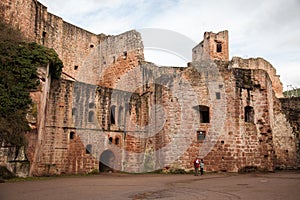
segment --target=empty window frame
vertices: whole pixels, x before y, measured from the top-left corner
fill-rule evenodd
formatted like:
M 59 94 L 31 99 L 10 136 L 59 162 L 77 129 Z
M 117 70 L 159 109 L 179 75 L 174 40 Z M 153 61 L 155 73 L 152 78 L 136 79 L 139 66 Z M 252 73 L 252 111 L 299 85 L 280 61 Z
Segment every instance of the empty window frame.
M 112 107 L 111 105 L 110 116 L 110 124 L 115 124 L 115 113 L 116 107 L 114 104 Z
M 72 140 L 75 138 L 75 132 L 71 131 L 69 135 L 69 139 Z
M 200 123 L 210 123 L 210 120 L 209 107 L 200 105 L 199 107 L 200 117 Z
M 119 142 L 120 140 L 117 136 L 115 139 L 115 144 L 118 145 L 119 145 Z
M 109 137 L 109 144 L 112 144 L 113 142 L 113 138 L 111 137 Z
M 245 114 L 244 112 L 245 116 L 245 122 L 254 123 L 254 111 L 253 107 L 249 106 L 246 106 L 245 109 Z
M 222 52 L 222 43 L 221 42 L 217 42 L 216 45 L 216 52 L 218 53 Z

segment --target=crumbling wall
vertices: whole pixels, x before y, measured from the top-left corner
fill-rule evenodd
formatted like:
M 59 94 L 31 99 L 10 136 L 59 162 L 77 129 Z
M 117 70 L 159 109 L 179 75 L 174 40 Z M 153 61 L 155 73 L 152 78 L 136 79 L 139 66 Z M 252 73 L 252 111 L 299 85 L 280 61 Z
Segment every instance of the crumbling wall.
M 279 116 L 276 117 L 278 123 L 280 124 L 285 123 L 283 124 L 288 124 L 289 130 L 290 132 L 292 128 L 292 134 L 291 134 L 284 138 L 278 138 L 279 140 L 278 142 L 282 140 L 284 141 L 288 141 L 288 144 L 291 143 L 292 145 L 285 145 L 282 147 L 281 156 L 282 160 L 278 160 L 277 167 L 283 169 L 288 168 L 292 168 L 291 166 L 297 165 L 295 166 L 299 168 L 300 154 L 299 138 L 300 116 L 300 103 L 299 98 L 281 98 L 283 99 L 279 99 L 280 103 L 277 101 L 278 106 L 277 107 L 277 112 Z M 292 156 L 296 156 L 294 154 L 294 142 L 297 150 L 297 163 L 295 163 L 295 161 Z M 281 118 L 284 118 L 284 121 L 281 121 Z
M 196 157 L 204 158 L 206 171 L 228 171 L 235 172 L 251 168 L 271 171 L 275 168 L 295 168 L 297 164 L 297 134 L 299 130 L 298 116 L 293 115 L 289 112 L 283 113 L 282 108 L 288 107 L 285 101 L 282 107 L 277 98 L 282 96 L 282 85 L 272 65 L 261 58 L 249 59 L 234 58 L 229 63 L 228 42 L 228 31 L 218 33 L 206 32 L 203 41 L 193 49 L 193 61 L 187 68 L 171 67 L 159 67 L 144 61 L 143 46 L 140 34 L 134 30 L 115 36 L 96 35 L 66 22 L 61 18 L 48 12 L 46 7 L 34 0 L 4 0 L 0 2 L 1 16 L 7 22 L 20 29 L 28 39 L 55 49 L 64 64 L 62 80 L 50 82 L 47 78 L 42 79 L 40 91 L 31 94 L 39 109 L 36 124 L 30 124 L 37 129 L 38 134 L 30 136 L 30 145 L 29 160 L 33 161 L 32 175 L 72 173 L 86 173 L 96 169 L 101 169 L 101 164 L 107 164 L 118 170 L 137 172 L 149 171 L 165 167 L 188 169 L 192 169 L 192 160 Z M 208 109 L 209 113 L 205 122 L 201 120 L 202 108 Z M 111 163 L 100 163 L 103 157 Z M 205 133 L 205 138 L 198 137 L 200 132 Z
M 196 47 L 193 48 L 192 53 L 192 61 L 198 61 L 211 59 L 212 60 L 220 60 L 227 61 L 229 60 L 228 39 L 228 31 L 226 30 L 227 31 L 222 31 L 218 33 L 209 32 L 205 32 L 203 41 L 199 43 Z
M 279 75 L 276 74 L 276 69 L 267 61 L 262 58 L 254 58 L 244 59 L 237 57 L 233 57 L 231 63 L 230 68 L 234 68 L 253 69 L 259 69 L 263 70 L 267 72 L 272 82 L 272 87 L 274 91 L 277 98 L 279 98 L 283 97 L 283 88 Z

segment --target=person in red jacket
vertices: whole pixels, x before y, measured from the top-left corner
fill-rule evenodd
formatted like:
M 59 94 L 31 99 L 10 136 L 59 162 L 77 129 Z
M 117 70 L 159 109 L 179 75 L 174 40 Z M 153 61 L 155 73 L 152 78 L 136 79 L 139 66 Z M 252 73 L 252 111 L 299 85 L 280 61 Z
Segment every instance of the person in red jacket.
M 196 176 L 198 176 L 199 172 L 200 163 L 200 159 L 198 158 L 197 157 L 194 161 L 195 175 Z

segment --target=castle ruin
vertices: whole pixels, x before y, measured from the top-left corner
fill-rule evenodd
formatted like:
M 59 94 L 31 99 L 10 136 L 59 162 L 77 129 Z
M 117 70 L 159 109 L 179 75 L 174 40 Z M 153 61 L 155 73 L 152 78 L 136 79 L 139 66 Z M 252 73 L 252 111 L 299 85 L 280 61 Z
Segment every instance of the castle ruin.
M 221 171 L 236 172 L 248 169 L 257 169 L 267 171 L 278 169 L 296 169 L 299 165 L 299 117 L 289 117 L 287 100 L 282 99 L 282 85 L 274 67 L 262 58 L 243 59 L 235 56 L 229 61 L 228 30 L 217 33 L 208 32 L 204 33 L 203 41 L 192 49 L 192 61 L 185 67 L 159 67 L 152 63 L 145 61 L 143 53 L 143 45 L 140 33 L 133 30 L 115 36 L 94 34 L 66 22 L 61 18 L 48 12 L 46 7 L 35 0 L 2 0 L 0 4 L 1 17 L 9 24 L 21 30 L 28 39 L 54 49 L 64 63 L 61 80 L 52 80 L 46 66 L 40 68 L 41 87 L 30 95 L 38 107 L 36 121 L 31 124 L 32 130 L 27 136 L 29 144 L 26 150 L 27 157 L 30 162 L 29 175 L 73 174 L 90 172 L 94 170 L 109 171 L 145 172 L 160 169 L 178 169 L 189 170 L 193 168 L 193 158 L 198 157 L 204 158 L 206 171 Z M 0 162 L 10 166 L 10 158 L 4 154 L 6 150 L 3 146 Z M 299 99 L 293 99 L 295 107 L 299 106 Z

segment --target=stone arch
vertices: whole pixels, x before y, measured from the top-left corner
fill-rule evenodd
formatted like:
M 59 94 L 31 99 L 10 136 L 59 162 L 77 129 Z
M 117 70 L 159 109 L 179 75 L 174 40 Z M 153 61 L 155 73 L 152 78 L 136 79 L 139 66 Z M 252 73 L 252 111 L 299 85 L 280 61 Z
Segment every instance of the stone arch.
M 110 150 L 105 150 L 105 152 L 104 150 L 100 156 L 99 165 L 99 171 L 101 172 L 105 172 L 114 171 L 115 156 L 113 152 Z

